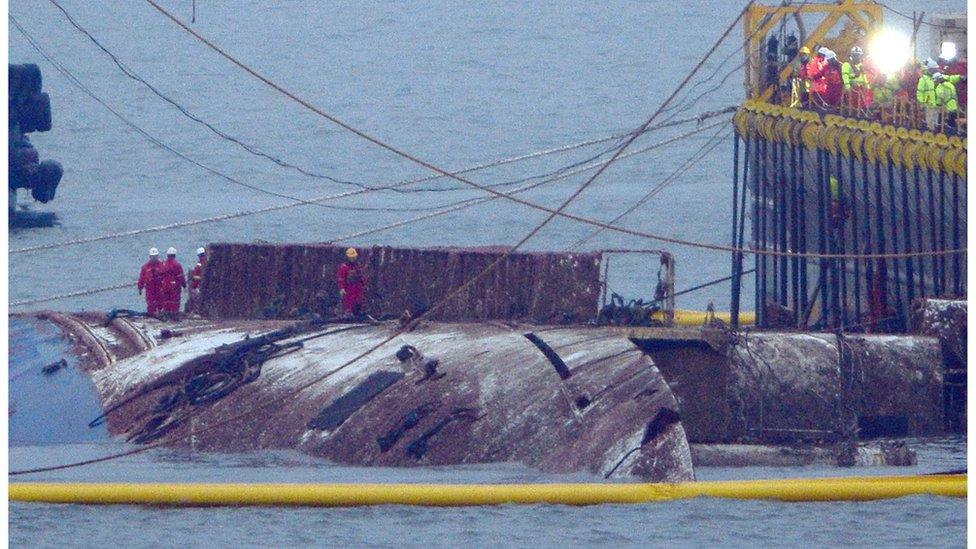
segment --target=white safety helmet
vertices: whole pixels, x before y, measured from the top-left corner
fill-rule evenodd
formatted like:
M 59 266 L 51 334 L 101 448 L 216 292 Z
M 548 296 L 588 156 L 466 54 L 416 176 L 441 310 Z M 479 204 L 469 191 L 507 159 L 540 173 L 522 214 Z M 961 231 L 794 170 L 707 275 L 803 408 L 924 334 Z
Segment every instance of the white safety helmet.
M 828 53 L 832 52 L 831 51 L 830 49 L 824 46 L 821 46 L 817 51 L 817 53 L 826 56 L 824 57 L 828 57 Z
M 167 255 L 176 255 L 177 251 L 175 248 L 176 247 L 171 247 L 167 249 Z
M 197 255 L 201 255 L 205 254 L 205 248 L 201 247 L 196 250 Z
M 863 49 L 857 46 L 854 46 L 851 51 L 851 56 L 858 55 L 863 55 Z
M 940 72 L 935 72 L 932 76 L 933 79 L 935 80 L 939 80 L 944 78 L 944 75 Z
M 831 50 L 828 49 L 826 55 L 825 53 L 825 58 L 828 59 L 836 59 L 837 57 L 835 52 Z
M 149 249 L 149 256 L 151 257 L 155 257 L 159 255 L 159 252 L 157 248 L 153 247 Z
M 925 68 L 930 69 L 937 69 L 939 66 L 937 62 L 930 57 L 924 61 L 924 64 Z

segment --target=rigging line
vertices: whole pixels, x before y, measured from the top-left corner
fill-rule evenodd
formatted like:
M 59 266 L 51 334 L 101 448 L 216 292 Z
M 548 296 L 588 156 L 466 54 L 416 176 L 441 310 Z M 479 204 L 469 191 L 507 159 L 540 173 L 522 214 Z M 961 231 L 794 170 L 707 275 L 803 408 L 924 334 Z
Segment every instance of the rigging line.
M 913 21 L 916 19 L 912 16 L 897 10 L 891 7 L 887 4 L 882 2 L 878 2 L 884 8 L 900 16 Z M 957 28 L 951 25 L 934 23 L 922 20 L 921 23 L 928 26 L 935 28 Z
M 432 213 L 405 219 L 386 225 L 352 233 L 326 241 L 326 243 L 335 243 L 373 234 L 444 215 L 495 200 L 500 197 L 488 196 L 473 199 Z M 135 286 L 135 282 L 76 292 L 48 297 L 25 300 L 11 303 L 11 307 L 27 305 L 60 300 L 79 296 L 83 296 L 112 291 Z M 647 146 L 643 148 L 622 154 L 618 160 L 646 152 L 652 149 L 666 145 L 680 138 L 681 136 Z M 591 165 L 560 176 L 566 178 L 588 170 L 595 169 L 599 165 Z M 509 192 L 514 194 L 538 187 L 542 183 L 533 183 Z M 723 122 L 718 122 L 694 131 L 698 132 L 705 131 L 723 124 Z M 286 205 L 290 207 L 295 205 Z
M 687 104 L 688 98 L 695 89 L 714 78 L 732 57 L 744 49 L 772 17 L 773 13 L 767 13 L 750 35 L 744 37 L 740 45 L 725 56 L 716 66 L 712 73 L 704 79 L 698 81 L 689 88 L 681 102 L 665 111 L 676 110 L 673 116 L 685 111 L 692 106 Z M 733 73 L 745 66 L 749 59 L 745 59 L 741 64 L 734 68 L 723 78 L 722 83 Z M 805 5 L 810 1 L 804 0 L 792 10 L 795 14 Z M 705 95 L 714 91 L 718 88 L 715 87 L 702 93 L 698 97 L 692 104 Z M 788 3 L 784 1 L 784 5 Z
M 108 56 L 117 67 L 129 78 L 142 84 L 154 94 L 177 109 L 186 117 L 208 128 L 211 132 L 225 140 L 235 143 L 249 153 L 265 158 L 280 166 L 294 169 L 307 176 L 327 180 L 338 184 L 351 185 L 366 189 L 370 187 L 362 183 L 340 179 L 329 175 L 312 172 L 286 162 L 277 157 L 260 150 L 224 132 L 210 123 L 195 115 L 176 101 L 165 94 L 132 70 L 88 31 L 77 22 L 58 2 L 51 0 L 52 4 L 62 13 L 73 27 L 83 34 L 97 47 Z
M 152 0 L 145 0 L 152 6 L 195 38 L 262 82 L 315 113 L 364 139 L 429 169 L 442 176 L 449 177 L 470 186 L 534 209 L 551 213 L 553 209 L 513 196 L 504 194 L 462 177 L 458 174 L 453 174 L 402 151 L 380 140 L 313 106 L 242 63 L 188 27 Z M 930 252 L 915 252 L 904 254 L 832 254 L 800 253 L 771 250 L 757 250 L 681 239 L 637 230 L 618 227 L 610 227 L 597 220 L 565 212 L 559 212 L 562 217 L 614 231 L 657 241 L 726 253 L 735 252 L 760 255 L 802 257 L 826 259 L 892 259 L 933 255 L 947 255 L 965 253 L 967 249 L 945 250 Z
M 179 158 L 231 183 L 240 186 L 268 195 L 293 201 L 307 205 L 315 205 L 323 208 L 344 210 L 346 207 L 311 202 L 300 198 L 268 190 L 252 184 L 241 181 L 192 158 L 168 145 L 127 118 L 96 95 L 62 65 L 44 52 L 36 41 L 30 37 L 14 18 L 10 16 L 11 21 L 15 26 L 25 37 L 31 45 L 63 75 L 73 84 L 109 111 L 125 124 L 154 144 Z M 370 192 L 370 189 L 362 189 L 355 191 L 349 191 L 343 196 L 350 196 Z
M 721 142 L 719 135 L 723 133 L 724 128 L 720 127 L 695 153 L 690 156 L 668 176 L 636 202 L 611 220 L 606 223 L 613 226 L 622 219 L 642 206 L 666 187 L 673 183 L 699 161 L 703 159 L 717 147 Z M 595 228 L 590 234 L 580 239 L 570 246 L 570 250 L 577 249 L 587 242 L 603 232 L 604 228 Z M 723 135 L 723 139 L 731 135 L 730 132 Z
M 159 140 L 115 110 L 90 90 L 62 64 L 47 53 L 37 42 L 19 23 L 11 14 L 10 20 L 32 47 L 73 84 L 117 117 L 124 123 L 156 145 L 184 160 L 192 163 L 215 175 L 232 182 L 265 193 L 295 201 L 297 205 L 317 205 L 330 209 L 360 211 L 429 211 L 429 207 L 412 208 L 398 207 L 367 207 L 324 205 L 315 200 L 308 201 L 282 194 L 264 190 L 238 180 L 193 160 Z M 599 157 L 614 149 L 612 147 L 594 156 L 574 163 L 546 174 L 536 175 L 512 181 L 494 184 L 491 186 L 503 186 L 557 174 L 564 170 Z M 330 200 L 372 192 L 371 188 L 355 191 L 349 191 L 330 196 Z M 21 253 L 60 246 L 52 244 L 10 251 L 10 253 Z M 72 244 L 102 240 L 103 236 L 90 239 L 79 239 L 71 242 Z M 139 229 L 117 234 L 125 235 L 142 234 Z M 210 219 L 222 220 L 237 216 L 229 214 Z M 162 227 L 171 228 L 176 224 L 169 224 Z
M 206 46 L 257 79 L 307 109 L 332 122 L 338 126 L 394 154 L 440 174 L 476 188 L 537 210 L 553 213 L 555 210 L 527 200 L 504 194 L 456 174 L 452 174 L 441 168 L 400 149 L 364 131 L 309 103 L 231 55 L 188 26 L 161 6 L 154 0 L 144 0 L 151 6 L 172 22 Z M 866 255 L 850 254 L 799 254 L 791 252 L 771 250 L 738 250 L 730 246 L 698 242 L 624 228 L 612 227 L 590 218 L 561 211 L 556 214 L 571 220 L 603 227 L 619 232 L 670 243 L 724 252 L 739 251 L 753 254 L 803 256 L 840 259 L 844 258 L 881 259 L 883 254 Z M 965 249 L 904 254 L 906 258 L 921 255 L 943 255 L 957 253 L 964 253 Z M 702 59 L 699 65 L 708 59 L 722 41 L 720 40 Z M 631 139 L 636 139 L 647 127 L 641 127 L 631 135 Z M 733 24 L 737 24 L 745 12 L 744 9 Z M 731 26 L 722 36 L 723 41 L 731 31 Z M 753 0 L 746 4 L 746 9 L 752 5 Z
M 486 275 L 544 228 L 584 192 L 641 134 L 637 130 L 605 164 L 584 183 L 541 223 L 536 226 L 515 244 L 484 269 L 460 285 L 422 314 L 383 340 L 336 368 L 301 385 L 286 396 L 291 397 L 324 380 L 341 370 L 369 355 L 404 333 L 417 327 L 420 323 Z M 161 445 L 165 441 L 161 440 L 153 444 L 108 456 L 80 461 L 73 463 L 8 472 L 9 476 L 46 471 L 58 470 L 111 460 L 143 452 Z M 280 402 L 281 398 L 274 398 L 267 401 L 258 407 L 253 407 L 238 414 L 204 427 L 204 432 L 225 424 L 248 416 L 259 410 Z M 646 129 L 697 71 L 708 56 L 706 55 L 677 88 L 639 129 Z M 747 10 L 743 9 L 739 16 L 719 39 L 710 51 L 714 51 L 743 16 Z M 194 433 L 189 433 L 182 438 L 187 438 Z M 753 4 L 750 0 L 746 9 Z
M 363 183 L 338 179 L 331 176 L 314 173 L 259 150 L 252 145 L 248 145 L 239 139 L 224 132 L 210 123 L 193 114 L 179 103 L 164 94 L 142 77 L 137 74 L 120 60 L 106 47 L 95 38 L 93 34 L 79 24 L 58 2 L 51 0 L 53 5 L 57 7 L 77 30 L 82 33 L 109 57 L 126 76 L 142 84 L 155 94 L 172 105 L 189 118 L 205 126 L 217 135 L 239 145 L 247 151 L 270 160 L 280 166 L 294 169 L 308 176 L 327 179 L 337 183 L 357 186 L 364 189 L 375 190 L 388 190 L 399 193 L 426 192 L 439 192 L 459 190 L 459 188 L 409 189 L 401 189 L 392 186 L 376 187 Z M 553 152 L 560 152 L 584 146 L 606 142 L 625 137 L 626 133 L 587 141 L 553 150 Z M 543 155 L 530 154 L 512 160 L 512 162 Z M 677 123 L 665 123 L 651 129 L 657 129 L 677 125 Z M 696 117 L 680 121 L 680 123 L 695 121 Z M 506 161 L 495 165 L 510 162 Z
M 40 298 L 23 300 L 9 303 L 9 307 L 16 307 L 66 299 L 70 298 L 90 295 L 133 287 L 138 284 L 134 282 L 129 282 L 106 287 L 84 290 L 75 292 Z
M 285 204 L 192 220 L 167 224 L 96 236 L 33 246 L 10 250 L 10 255 L 60 248 L 100 241 L 121 238 L 197 225 L 224 221 L 248 216 L 290 209 L 305 205 L 300 203 Z M 677 136 L 651 144 L 626 154 L 623 158 L 645 153 L 726 123 L 726 121 L 719 121 L 693 130 Z M 514 195 L 546 183 L 557 181 L 598 167 L 600 163 L 594 163 L 564 173 L 533 185 L 518 188 L 505 194 Z M 324 200 L 338 197 L 349 196 L 363 191 L 349 191 L 336 195 L 310 199 L 312 201 Z M 461 200 L 454 205 L 499 198 L 494 196 Z

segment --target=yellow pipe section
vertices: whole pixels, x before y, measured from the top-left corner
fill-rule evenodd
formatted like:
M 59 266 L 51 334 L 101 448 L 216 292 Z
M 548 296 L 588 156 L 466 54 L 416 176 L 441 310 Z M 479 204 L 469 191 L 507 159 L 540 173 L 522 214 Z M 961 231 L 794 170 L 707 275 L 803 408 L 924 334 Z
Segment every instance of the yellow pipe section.
M 675 484 L 662 483 L 614 484 L 469 484 L 464 485 L 436 484 L 255 484 L 133 483 L 9 483 L 10 501 L 83 504 L 132 504 L 182 506 L 314 506 L 337 507 L 377 505 L 452 506 L 475 506 L 513 504 L 539 504 L 588 505 L 618 503 L 645 503 L 702 497 L 789 501 L 866 501 L 925 494 L 963 498 L 967 496 L 967 475 L 934 475 L 928 476 L 852 477 L 835 478 L 692 482 Z
M 683 309 L 675 309 L 674 324 L 680 326 L 701 326 L 705 324 L 710 313 L 704 311 L 700 311 Z M 740 325 L 754 325 L 756 321 L 756 316 L 754 311 L 742 311 L 739 315 L 739 319 Z M 731 312 L 714 312 L 714 318 L 722 321 L 727 324 L 731 323 Z M 667 320 L 663 311 L 658 311 L 652 314 L 652 319 L 664 322 Z

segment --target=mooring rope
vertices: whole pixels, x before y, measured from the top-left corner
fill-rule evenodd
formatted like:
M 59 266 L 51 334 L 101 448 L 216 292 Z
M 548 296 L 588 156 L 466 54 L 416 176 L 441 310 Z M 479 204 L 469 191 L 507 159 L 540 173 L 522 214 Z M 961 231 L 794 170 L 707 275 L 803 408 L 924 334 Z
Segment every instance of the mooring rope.
M 415 329 L 418 325 L 485 276 L 537 234 L 582 194 L 638 138 L 642 130 L 646 129 L 668 105 L 730 33 L 754 1 L 750 0 L 746 6 L 729 26 L 708 52 L 665 101 L 617 151 L 614 155 L 542 222 L 537 225 L 516 243 L 485 268 L 450 292 L 429 309 L 389 336 L 336 368 L 303 384 L 281 397 L 277 397 L 219 421 L 207 425 L 203 430 L 208 431 L 249 416 L 257 411 L 294 396 L 364 358 L 403 334 Z M 60 470 L 107 461 L 144 452 L 163 445 L 165 441 L 161 440 L 142 447 L 97 458 L 53 466 L 33 468 L 8 472 L 8 476 L 13 476 L 46 471 Z M 187 438 L 193 434 L 186 434 L 181 439 Z M 152 0 L 146 0 L 158 8 Z
M 392 229 L 440 216 L 495 200 L 499 199 L 496 195 L 465 200 L 437 211 L 337 237 L 324 242 L 335 243 Z M 172 228 L 176 225 L 186 226 L 244 216 L 255 212 L 251 211 L 187 222 L 137 230 L 85 239 L 78 239 L 78 243 L 88 242 L 120 236 L 139 234 Z M 11 307 L 47 302 L 110 291 L 132 286 L 135 284 L 125 284 L 93 289 L 84 291 L 10 303 Z M 724 124 L 728 121 L 720 121 L 696 129 L 681 135 L 667 139 L 621 155 L 619 160 L 647 152 L 675 142 L 690 136 Z M 603 161 L 583 166 L 560 175 L 552 180 L 564 179 L 583 172 L 595 169 L 607 162 Z M 524 192 L 540 186 L 547 182 L 535 182 L 515 189 L 506 194 L 514 194 Z M 296 206 L 293 204 L 262 209 L 262 212 Z M 37 249 L 45 249 L 64 246 L 49 245 L 33 247 Z M 63 242 L 58 244 L 71 245 Z
M 899 259 L 939 255 L 949 255 L 966 253 L 966 248 L 955 249 L 883 254 L 822 254 L 806 252 L 802 253 L 773 250 L 758 250 L 689 240 L 665 236 L 637 230 L 611 226 L 598 220 L 557 210 L 523 199 L 505 194 L 450 172 L 386 142 L 311 104 L 239 60 L 188 26 L 161 6 L 154 0 L 144 0 L 150 5 L 193 37 L 241 69 L 298 104 L 344 129 L 394 154 L 435 172 L 481 190 L 537 210 L 560 216 L 572 220 L 623 233 L 668 243 L 728 253 L 732 252 L 773 256 L 796 257 L 804 257 L 812 259 Z M 634 139 L 647 128 L 642 127 L 632 134 Z M 751 0 L 746 6 L 753 5 Z

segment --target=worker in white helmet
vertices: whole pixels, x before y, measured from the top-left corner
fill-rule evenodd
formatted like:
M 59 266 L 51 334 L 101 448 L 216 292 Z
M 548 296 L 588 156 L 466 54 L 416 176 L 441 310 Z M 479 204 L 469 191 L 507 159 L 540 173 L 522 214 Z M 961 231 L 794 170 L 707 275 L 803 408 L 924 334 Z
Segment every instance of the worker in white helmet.
M 158 313 L 161 303 L 161 278 L 159 272 L 163 264 L 159 260 L 159 251 L 154 247 L 149 249 L 149 257 L 147 262 L 142 266 L 137 286 L 140 295 L 142 296 L 144 289 L 148 315 L 154 316 Z
M 167 251 L 167 259 L 162 265 L 160 272 L 162 283 L 162 310 L 167 316 L 175 319 L 179 315 L 182 289 L 187 287 L 185 275 L 182 266 L 176 259 L 177 250 L 171 246 Z
M 359 254 L 355 248 L 348 248 L 345 254 L 346 260 L 340 267 L 338 271 L 338 283 L 343 304 L 344 314 L 358 316 L 363 314 L 362 308 L 367 281 L 364 270 L 358 262 Z
M 842 64 L 842 78 L 845 96 L 847 100 L 847 105 L 853 109 L 863 111 L 872 107 L 874 98 L 868 71 L 863 62 L 863 49 L 855 45 L 850 52 L 849 59 Z
M 202 284 L 204 268 L 206 264 L 206 252 L 205 248 L 201 247 L 197 249 L 197 256 L 198 260 L 196 264 L 189 274 L 189 280 L 188 297 L 185 310 L 188 312 L 195 310 L 199 304 L 201 284 Z

